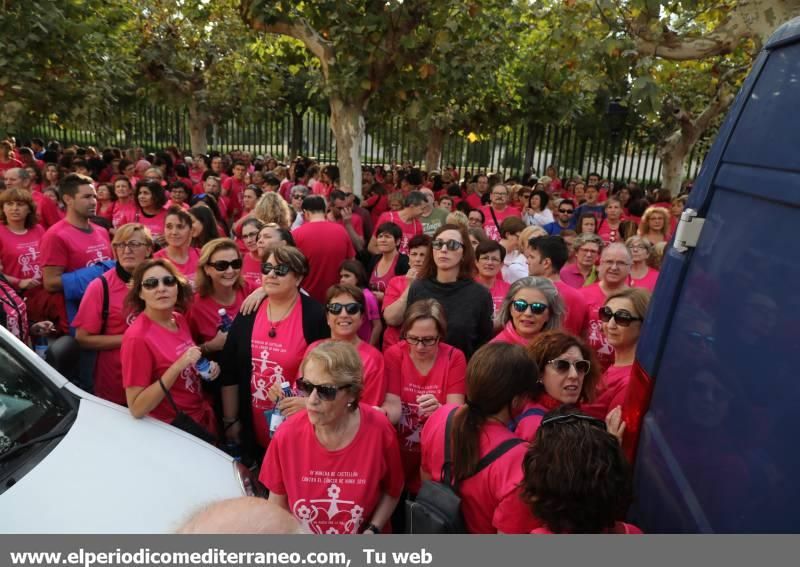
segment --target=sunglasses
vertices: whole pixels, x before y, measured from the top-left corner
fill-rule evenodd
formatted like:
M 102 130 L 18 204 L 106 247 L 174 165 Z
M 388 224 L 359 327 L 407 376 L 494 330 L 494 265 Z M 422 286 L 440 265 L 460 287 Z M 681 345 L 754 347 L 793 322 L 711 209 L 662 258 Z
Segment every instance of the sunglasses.
M 416 346 L 421 344 L 426 347 L 432 346 L 440 341 L 440 337 L 424 337 L 406 336 L 405 339 L 407 343 L 411 345 Z
M 584 375 L 588 373 L 591 367 L 590 361 L 584 360 L 578 360 L 574 362 L 564 359 L 554 359 L 547 362 L 559 373 L 562 374 L 566 374 L 572 366 L 574 367 L 577 374 Z
M 350 388 L 353 385 L 349 384 L 340 386 L 330 385 L 320 385 L 311 383 L 302 378 L 298 378 L 296 381 L 296 385 L 299 391 L 303 392 L 306 397 L 310 397 L 312 393 L 316 390 L 320 400 L 325 401 L 332 401 L 336 398 L 338 391 Z
M 558 415 L 549 417 L 542 420 L 540 427 L 552 424 L 573 422 L 576 421 L 585 421 L 592 425 L 607 431 L 606 423 L 601 420 L 587 415 L 579 414 L 569 414 L 567 415 Z
M 530 308 L 531 314 L 541 315 L 550 307 L 546 304 L 538 302 L 529 303 L 523 300 L 516 300 L 512 302 L 512 308 L 519 313 L 523 313 Z
M 154 277 L 148 278 L 142 281 L 142 288 L 150 290 L 156 289 L 161 282 L 165 287 L 173 287 L 177 285 L 178 281 L 174 276 L 169 275 L 163 277 L 160 279 Z
M 235 269 L 233 270 L 238 270 L 242 268 L 243 263 L 241 259 L 231 260 L 233 261 L 222 260 L 210 262 L 206 265 L 213 267 L 217 271 L 222 272 L 226 271 L 229 267 Z
M 285 276 L 292 270 L 289 266 L 285 264 L 272 265 L 271 263 L 263 263 L 261 267 L 261 271 L 263 275 L 269 275 L 273 270 L 277 276 Z
M 610 307 L 604 306 L 597 311 L 602 322 L 607 323 L 613 318 L 615 320 L 616 324 L 622 327 L 628 327 L 633 321 L 643 321 L 643 318 L 639 317 L 635 317 L 628 311 L 623 309 L 613 312 Z
M 450 251 L 455 251 L 463 248 L 464 244 L 458 241 L 454 240 L 447 240 L 437 239 L 432 241 L 431 245 L 434 250 L 440 250 L 446 248 Z
M 575 211 L 571 209 L 559 209 L 558 212 L 564 214 L 571 214 Z
M 338 303 L 330 303 L 326 305 L 326 310 L 330 313 L 335 315 L 339 315 L 343 309 L 349 315 L 355 315 L 362 312 L 362 308 L 361 304 L 355 302 L 346 304 Z

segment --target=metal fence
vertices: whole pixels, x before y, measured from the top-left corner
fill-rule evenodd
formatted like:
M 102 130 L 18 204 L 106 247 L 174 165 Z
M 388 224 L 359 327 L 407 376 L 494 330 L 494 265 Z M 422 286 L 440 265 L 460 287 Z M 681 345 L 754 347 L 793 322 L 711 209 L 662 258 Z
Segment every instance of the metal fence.
M 552 125 L 538 126 L 521 124 L 515 127 L 503 129 L 492 136 L 477 139 L 467 133 L 452 133 L 446 137 L 442 155 L 442 164 L 455 164 L 461 171 L 472 172 L 483 171 L 498 172 L 508 177 L 521 174 L 532 169 L 542 175 L 549 164 L 556 164 L 561 176 L 584 175 L 594 171 L 610 179 L 639 181 L 646 184 L 659 184 L 661 166 L 656 147 L 636 143 L 627 130 L 614 134 L 600 129 L 589 133 L 580 133 L 575 128 Z M 299 152 L 325 163 L 336 162 L 336 146 L 330 126 L 329 116 L 309 111 L 301 121 L 293 121 L 290 113 L 268 112 L 259 119 L 250 121 L 232 120 L 208 129 L 209 149 L 225 151 L 236 148 L 285 160 L 290 156 L 292 140 L 300 141 Z M 115 127 L 90 119 L 83 128 L 64 128 L 46 121 L 18 134 L 18 138 L 38 137 L 67 144 L 127 147 L 142 147 L 151 152 L 172 145 L 188 150 L 190 146 L 188 113 L 158 106 L 143 105 L 131 113 L 123 126 Z M 386 124 L 368 124 L 361 149 L 362 163 L 372 165 L 409 161 L 416 165 L 424 165 L 425 148 L 398 119 Z M 686 162 L 685 176 L 695 178 L 707 150 L 707 140 L 697 144 Z

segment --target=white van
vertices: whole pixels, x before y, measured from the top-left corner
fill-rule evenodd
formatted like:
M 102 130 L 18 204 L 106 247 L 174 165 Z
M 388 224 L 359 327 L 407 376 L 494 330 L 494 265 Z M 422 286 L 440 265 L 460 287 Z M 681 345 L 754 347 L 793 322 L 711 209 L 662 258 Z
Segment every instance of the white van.
M 59 374 L 4 328 L 0 327 L 0 533 L 158 533 L 174 531 L 187 516 L 205 504 L 222 499 L 250 494 L 257 485 L 249 470 L 218 449 L 176 428 L 151 418 L 136 420 L 125 408 L 87 394 Z

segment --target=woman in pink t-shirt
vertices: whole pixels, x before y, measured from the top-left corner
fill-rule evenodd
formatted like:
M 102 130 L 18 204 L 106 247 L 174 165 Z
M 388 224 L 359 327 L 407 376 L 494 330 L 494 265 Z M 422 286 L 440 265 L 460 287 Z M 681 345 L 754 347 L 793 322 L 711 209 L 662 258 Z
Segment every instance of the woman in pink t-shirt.
M 241 225 L 241 232 L 242 240 L 245 250 L 243 258 L 242 277 L 244 278 L 245 286 L 249 292 L 260 288 L 262 275 L 261 272 L 261 252 L 258 246 L 260 231 L 265 227 L 258 219 L 252 218 L 247 218 Z
M 129 223 L 118 228 L 111 243 L 118 265 L 101 276 L 105 279 L 105 287 L 101 278 L 96 278 L 88 286 L 72 324 L 76 331 L 75 336 L 82 349 L 97 351 L 94 369 L 94 395 L 121 405 L 128 404 L 122 383 L 121 348 L 124 334 L 136 317 L 124 303 L 129 290 L 128 284 L 135 269 L 152 255 L 153 242 L 148 230 L 141 224 Z M 104 305 L 108 306 L 104 319 Z
M 560 294 L 551 280 L 541 277 L 529 276 L 515 281 L 510 287 L 499 312 L 499 323 L 502 329 L 500 333 L 493 338 L 491 342 L 506 342 L 523 346 L 527 345 L 541 332 L 556 329 L 560 329 L 566 312 L 566 308 Z
M 269 501 L 292 513 L 307 533 L 336 534 L 379 533 L 389 528 L 389 520 L 399 500 L 403 485 L 403 478 L 397 439 L 391 424 L 379 411 L 359 401 L 362 388 L 362 365 L 357 351 L 352 345 L 342 341 L 331 341 L 319 345 L 306 356 L 300 369 L 302 380 L 298 380 L 298 388 L 307 395 L 307 409 L 291 417 L 278 428 L 262 465 L 259 479 L 270 490 Z
M 431 238 L 425 234 L 414 236 L 409 242 L 409 269 L 405 275 L 395 276 L 390 280 L 384 295 L 382 312 L 389 308 L 404 295 L 411 282 L 415 280 L 422 271 L 427 257 L 430 253 L 430 246 Z M 400 326 L 394 326 L 386 324 L 383 340 L 383 352 L 400 340 Z
M 172 206 L 167 210 L 163 230 L 166 246 L 154 254 L 155 258 L 166 258 L 170 260 L 189 282 L 193 290 L 199 257 L 199 251 L 191 246 L 192 220 L 191 216 L 179 206 Z
M 369 283 L 366 271 L 361 263 L 356 260 L 344 260 L 339 269 L 339 283 L 357 287 L 363 291 L 365 307 L 363 322 L 358 331 L 359 337 L 373 346 L 379 346 L 383 327 L 379 302 L 373 293 L 368 288 Z
M 489 289 L 494 307 L 493 318 L 495 329 L 499 328 L 499 317 L 500 309 L 510 287 L 503 279 L 500 272 L 506 255 L 506 250 L 500 243 L 486 238 L 475 246 L 476 270 L 475 281 L 482 284 Z
M 654 246 L 646 239 L 640 236 L 631 236 L 625 243 L 631 253 L 633 261 L 627 283 L 628 286 L 643 288 L 653 293 L 659 275 L 659 271 L 654 269 L 647 264 L 653 254 Z
M 622 203 L 615 197 L 610 197 L 605 203 L 605 216 L 602 220 L 597 233 L 603 240 L 605 244 L 624 241 L 622 223 L 624 219 Z
M 96 215 L 105 219 L 112 221 L 115 202 L 115 196 L 113 192 L 112 184 L 104 182 L 97 184 L 96 188 L 97 202 Z
M 117 176 L 114 180 L 113 185 L 114 193 L 116 197 L 112 214 L 112 230 L 113 230 L 127 223 L 135 222 L 137 212 L 137 208 L 133 196 L 133 190 L 130 180 L 124 176 Z
M 165 245 L 166 241 L 164 235 L 164 227 L 167 211 L 163 208 L 166 205 L 167 199 L 164 189 L 160 182 L 144 179 L 137 182 L 134 196 L 137 207 L 137 212 L 135 216 L 134 222 L 139 222 L 149 229 L 153 237 L 155 244 L 160 247 Z
M 215 434 L 217 430 L 214 412 L 204 396 L 200 376 L 194 366 L 201 357 L 201 351 L 194 343 L 188 323 L 182 314 L 191 299 L 191 289 L 187 281 L 166 258 L 145 260 L 134 272 L 127 302 L 138 315 L 133 323 L 124 333 L 121 350 L 122 380 L 130 413 L 137 418 L 149 415 L 170 424 L 175 418 L 181 410 L 209 432 Z M 219 368 L 215 362 L 210 362 L 210 377 L 213 381 L 219 374 Z
M 402 329 L 404 340 L 388 349 L 385 354 L 388 391 L 383 408 L 390 420 L 396 427 L 406 479 L 406 488 L 412 494 L 419 492 L 421 455 L 420 438 L 422 428 L 428 417 L 444 404 L 462 405 L 465 400 L 466 358 L 460 350 L 441 342 L 446 333 L 446 321 L 443 306 L 432 298 L 415 302 L 407 312 Z
M 464 406 L 444 405 L 429 417 L 422 430 L 421 441 L 421 460 L 422 480 L 442 481 L 442 470 L 448 470 L 452 479 L 458 484 L 463 516 L 468 533 L 530 533 L 538 524 L 522 497 L 518 486 L 523 479 L 522 463 L 527 445 L 510 431 L 507 425 L 511 420 L 510 409 L 523 401 L 538 373 L 534 362 L 522 347 L 505 343 L 492 343 L 484 346 L 474 353 L 467 368 L 466 391 L 468 402 Z M 477 472 L 478 461 L 501 445 L 506 449 L 497 459 L 481 470 Z M 452 455 L 445 455 L 445 434 L 448 420 L 452 421 L 450 447 Z
M 530 532 L 536 534 L 560 533 L 565 534 L 587 533 L 642 534 L 641 529 L 617 520 L 624 516 L 632 499 L 632 486 L 630 470 L 617 437 L 607 430 L 607 423 L 581 413 L 575 406 L 565 405 L 546 414 L 524 459 L 523 495 L 533 513 L 544 525 Z
M 670 218 L 668 209 L 657 205 L 652 205 L 646 209 L 639 224 L 638 233 L 639 235 L 654 245 L 668 240 L 670 232 Z
M 367 266 L 369 274 L 369 287 L 379 303 L 382 303 L 384 294 L 392 277 L 405 275 L 409 268 L 408 256 L 399 252 L 399 248 L 402 237 L 402 230 L 395 223 L 384 223 L 375 230 L 378 253 L 373 256 Z

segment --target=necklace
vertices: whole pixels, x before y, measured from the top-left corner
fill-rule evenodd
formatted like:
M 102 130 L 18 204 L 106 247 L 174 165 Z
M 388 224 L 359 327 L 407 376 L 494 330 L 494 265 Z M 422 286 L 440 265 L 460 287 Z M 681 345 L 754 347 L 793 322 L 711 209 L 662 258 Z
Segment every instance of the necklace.
M 282 320 L 286 318 L 294 306 L 297 300 L 298 295 L 295 296 L 288 308 L 285 311 L 282 316 L 274 320 L 271 315 L 271 302 L 267 302 L 267 314 L 269 323 L 271 327 L 268 333 L 268 337 L 272 338 L 276 337 L 277 333 L 277 328 Z

